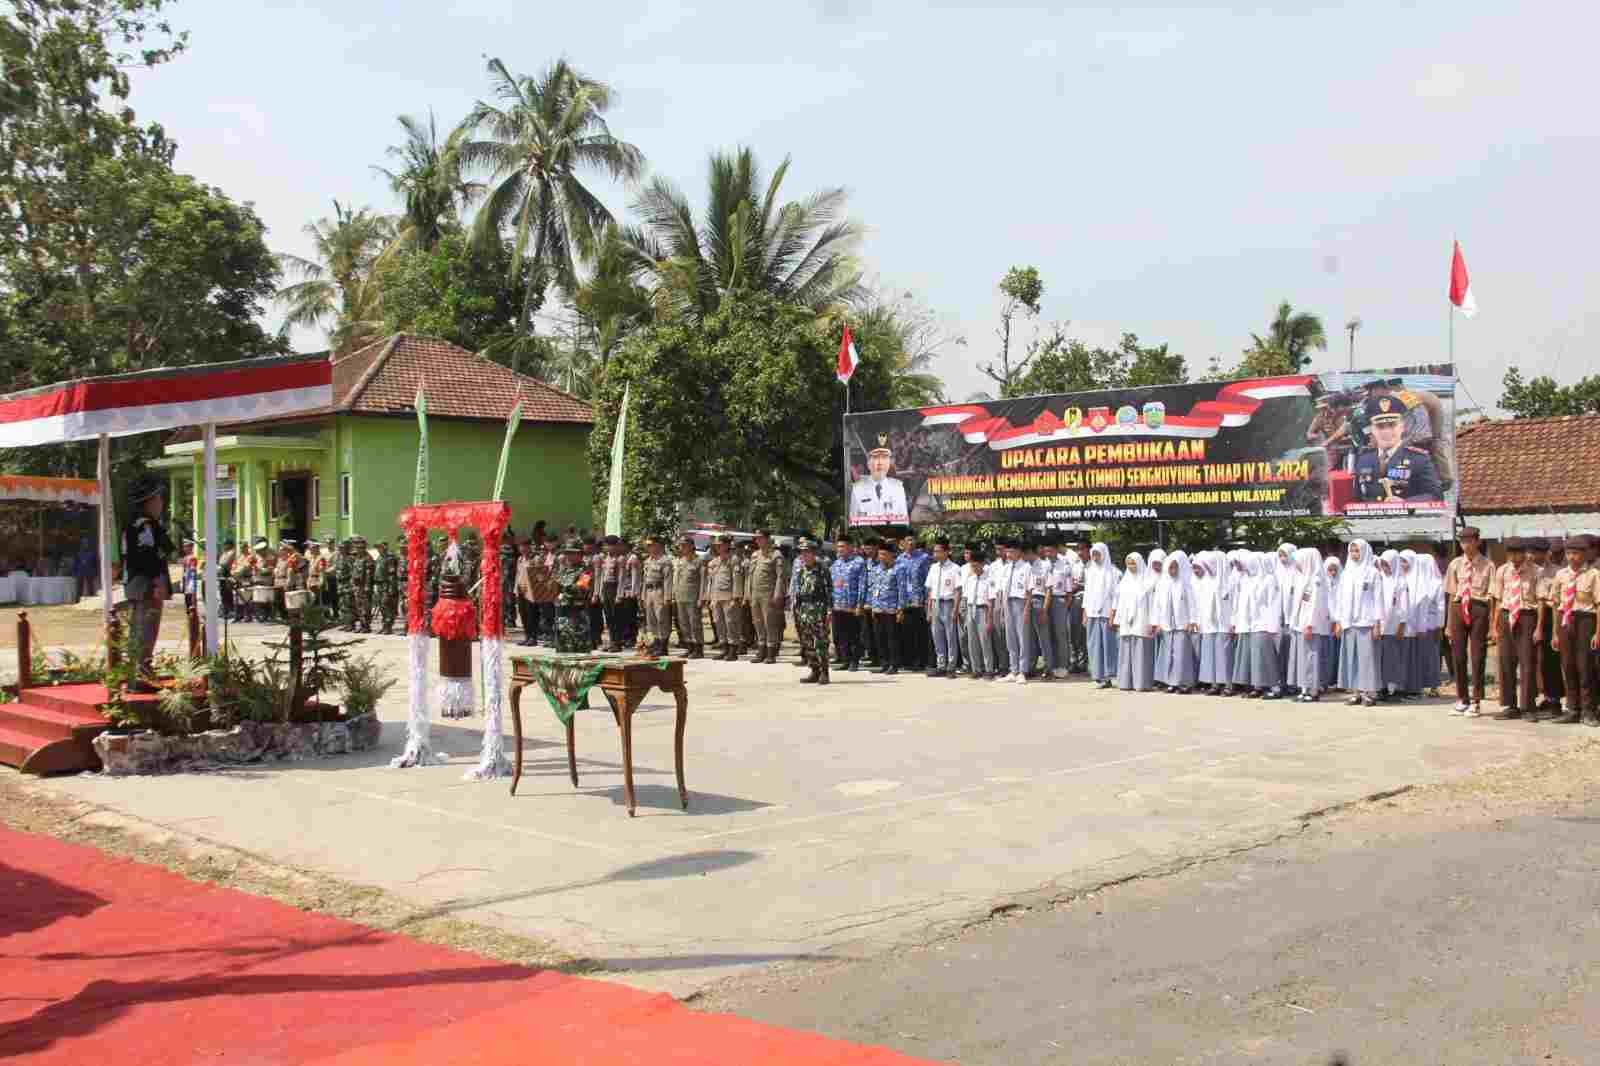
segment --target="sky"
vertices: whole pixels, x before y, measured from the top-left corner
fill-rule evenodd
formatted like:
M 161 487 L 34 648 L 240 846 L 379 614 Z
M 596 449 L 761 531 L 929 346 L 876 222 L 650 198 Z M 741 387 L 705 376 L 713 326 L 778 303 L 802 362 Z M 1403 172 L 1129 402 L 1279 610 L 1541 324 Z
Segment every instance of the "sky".
M 396 115 L 433 113 L 447 129 L 487 90 L 486 58 L 532 74 L 560 55 L 617 90 L 610 126 L 699 204 L 709 152 L 748 144 L 769 170 L 789 154 L 788 197 L 842 184 L 868 233 L 858 252 L 870 277 L 893 292 L 909 291 L 968 343 L 948 346 L 935 368 L 957 399 L 986 385 L 975 365 L 994 355 L 999 280 L 1010 265 L 1035 264 L 1045 281 L 1042 318 L 1093 344 L 1114 344 L 1124 331 L 1184 353 L 1194 375 L 1216 354 L 1231 362 L 1283 299 L 1323 317 L 1331 345 L 1313 369 L 1347 366 L 1346 320 L 1359 316 L 1355 365 L 1380 368 L 1448 359 L 1450 241 L 1461 240 L 1481 313 L 1454 323 L 1455 357 L 1470 405 L 1494 406 L 1507 367 L 1569 381 L 1594 370 L 1600 276 L 1594 191 L 1600 172 L 1600 84 L 1591 44 L 1600 34 L 1600 5 L 1532 2 L 1285 4 L 1241 8 L 804 0 L 780 4 L 683 2 L 550 4 L 511 0 L 177 0 L 170 18 L 192 34 L 189 53 L 136 79 L 132 105 L 178 139 L 177 167 L 256 205 L 275 252 L 308 253 L 302 227 L 340 202 L 398 208 L 375 166 L 401 137 Z M 591 184 L 617 215 L 626 215 L 632 191 L 597 174 Z M 295 334 L 302 349 L 322 346 L 315 332 Z

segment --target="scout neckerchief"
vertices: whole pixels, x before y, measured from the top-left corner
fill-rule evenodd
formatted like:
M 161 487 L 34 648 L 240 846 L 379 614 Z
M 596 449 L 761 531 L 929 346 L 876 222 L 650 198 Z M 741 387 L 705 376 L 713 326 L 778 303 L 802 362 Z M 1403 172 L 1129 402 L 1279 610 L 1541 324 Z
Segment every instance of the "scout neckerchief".
M 1562 593 L 1561 615 L 1563 627 L 1571 626 L 1572 618 L 1575 609 L 1577 577 L 1581 571 L 1574 569 L 1573 574 L 1573 579 L 1566 584 Z
M 1513 572 L 1507 602 L 1507 609 L 1510 619 L 1511 628 L 1515 630 L 1523 605 L 1523 581 L 1519 566 L 1513 565 Z

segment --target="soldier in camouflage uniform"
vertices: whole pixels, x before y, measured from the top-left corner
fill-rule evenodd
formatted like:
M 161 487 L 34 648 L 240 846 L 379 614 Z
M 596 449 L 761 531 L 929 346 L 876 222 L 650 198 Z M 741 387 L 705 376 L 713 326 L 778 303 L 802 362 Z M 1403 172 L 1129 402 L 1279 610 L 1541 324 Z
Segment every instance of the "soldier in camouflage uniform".
M 508 528 L 499 550 L 502 624 L 505 629 L 512 629 L 518 624 L 516 584 L 516 572 L 518 561 L 518 553 L 515 541 Z
M 431 620 L 434 607 L 438 601 L 442 562 L 442 538 L 435 537 L 428 540 L 427 570 L 424 590 L 426 601 L 424 616 L 425 626 L 431 634 Z
M 397 542 L 396 554 L 397 564 L 396 568 L 398 592 L 397 609 L 404 609 L 408 597 L 409 549 L 407 540 L 403 534 Z
M 574 539 L 563 542 L 556 573 L 557 593 L 556 641 L 555 650 L 559 653 L 588 653 L 592 650 L 588 610 L 592 594 L 593 573 L 585 561 L 583 545 Z
M 378 545 L 379 557 L 375 565 L 375 592 L 378 612 L 382 625 L 381 632 L 385 635 L 391 634 L 397 612 L 400 592 L 398 557 L 390 551 L 387 541 L 380 541 Z
M 364 537 L 357 536 L 351 539 L 353 559 L 351 567 L 353 590 L 354 632 L 370 633 L 373 604 L 374 578 L 374 565 Z
M 347 539 L 340 543 L 334 567 L 338 609 L 338 620 L 340 628 L 348 631 L 353 630 L 355 623 L 355 609 L 353 576 L 354 558 L 351 539 Z
M 808 653 L 810 673 L 800 680 L 804 683 L 829 684 L 828 626 L 832 604 L 831 580 L 828 571 L 817 558 L 815 542 L 803 537 L 799 543 L 799 558 L 796 564 L 792 596 L 797 627 L 803 625 L 810 643 Z
M 462 571 L 461 575 L 464 585 L 468 589 L 475 615 L 481 620 L 482 589 L 480 584 L 482 553 L 482 547 L 475 530 L 467 530 L 462 539 Z
M 786 593 L 786 603 L 794 612 L 799 657 L 795 665 L 804 666 L 810 665 L 810 657 L 813 640 L 810 621 L 798 608 L 797 590 L 801 575 L 801 568 L 797 563 L 790 569 L 790 577 Z

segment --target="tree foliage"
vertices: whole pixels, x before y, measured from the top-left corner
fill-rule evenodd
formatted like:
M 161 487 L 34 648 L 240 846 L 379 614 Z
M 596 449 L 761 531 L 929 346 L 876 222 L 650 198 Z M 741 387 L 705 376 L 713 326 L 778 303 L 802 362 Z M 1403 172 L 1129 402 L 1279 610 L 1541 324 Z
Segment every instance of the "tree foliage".
M 1108 390 L 1180 383 L 1188 381 L 1184 356 L 1169 350 L 1169 345 L 1142 346 L 1136 334 L 1125 333 L 1116 349 L 1091 348 L 1080 340 L 1067 338 L 1058 325 L 1049 336 L 1030 345 L 1026 373 L 1015 380 L 1004 396 Z
M 1568 386 L 1559 385 L 1552 377 L 1542 375 L 1525 382 L 1520 370 L 1512 366 L 1503 377 L 1503 392 L 1498 405 L 1516 418 L 1549 417 L 1600 413 L 1600 375 L 1587 376 Z
M 397 235 L 395 220 L 368 207 L 357 209 L 333 200 L 334 214 L 303 227 L 315 246 L 315 259 L 283 254 L 278 257 L 286 274 L 299 279 L 279 289 L 275 297 L 286 309 L 283 327 L 326 327 L 334 350 L 351 350 L 376 337 L 382 329 L 382 303 L 377 267 Z
M 1041 310 L 1044 285 L 1036 268 L 1032 266 L 1012 266 L 997 285 L 1004 298 L 1000 314 L 1000 324 L 996 331 L 1000 344 L 998 360 L 979 366 L 980 371 L 996 383 L 1002 396 L 1015 394 L 1016 382 L 1040 350 L 1031 344 L 1027 353 L 1015 366 L 1011 361 L 1014 323 L 1019 315 L 1026 319 L 1036 318 Z M 1064 327 L 1057 325 L 1057 334 Z
M 494 358 L 505 358 L 506 347 L 494 343 L 516 332 L 532 268 L 524 261 L 515 275 L 508 270 L 513 261 L 507 241 L 484 252 L 474 247 L 465 233 L 458 229 L 444 233 L 431 247 L 400 248 L 381 265 L 379 285 L 384 333 L 411 332 L 444 339 L 474 352 L 482 351 Z M 519 363 L 517 368 L 537 373 L 536 359 Z
M 1288 300 L 1282 300 L 1265 336 L 1252 334 L 1252 347 L 1246 350 L 1247 357 L 1254 353 L 1258 363 L 1286 361 L 1292 373 L 1297 373 L 1310 364 L 1312 350 L 1327 350 L 1327 340 L 1323 324 L 1319 316 L 1308 312 L 1296 312 Z M 1279 359 L 1272 359 L 1275 352 Z
M 461 129 L 453 131 L 442 145 L 439 140 L 435 118 L 430 110 L 426 123 L 414 116 L 402 115 L 397 118 L 406 136 L 403 143 L 389 148 L 387 154 L 400 162 L 396 170 L 376 166 L 372 169 L 388 180 L 391 189 L 404 205 L 396 236 L 403 246 L 431 250 L 459 220 L 459 211 L 481 193 L 482 186 L 465 178 L 461 171 L 459 147 L 464 135 Z
M 856 410 L 902 409 L 946 402 L 943 381 L 933 370 L 934 361 L 949 346 L 965 344 L 965 339 L 947 330 L 932 311 L 918 303 L 909 291 L 894 297 L 880 291 L 865 291 L 842 321 L 831 324 L 829 336 L 842 336 L 843 323 L 848 322 L 861 360 L 851 381 L 852 407 Z

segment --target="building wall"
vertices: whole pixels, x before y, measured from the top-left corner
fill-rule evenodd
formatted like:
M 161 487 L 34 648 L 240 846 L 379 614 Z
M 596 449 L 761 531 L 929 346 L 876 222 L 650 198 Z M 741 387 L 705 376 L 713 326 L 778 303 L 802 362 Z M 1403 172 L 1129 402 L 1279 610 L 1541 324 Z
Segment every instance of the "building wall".
M 571 523 L 590 525 L 592 493 L 587 452 L 588 425 L 522 423 L 513 442 L 504 494 L 512 509 L 512 527 L 525 531 L 539 518 L 556 528 Z M 398 513 L 412 503 L 419 432 L 414 418 L 339 416 L 341 466 L 352 475 L 351 527 L 340 536 L 353 532 L 378 540 L 396 535 Z M 430 460 L 429 502 L 485 500 L 491 498 L 505 428 L 503 423 L 429 419 Z

